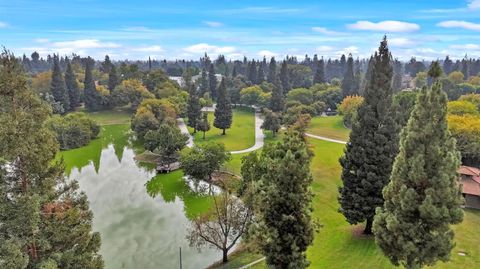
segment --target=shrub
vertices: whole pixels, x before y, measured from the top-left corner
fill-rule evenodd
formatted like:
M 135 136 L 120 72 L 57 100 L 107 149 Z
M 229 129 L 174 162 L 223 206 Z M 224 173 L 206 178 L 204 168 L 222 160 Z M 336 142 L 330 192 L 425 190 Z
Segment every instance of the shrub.
M 61 149 L 64 150 L 70 149 L 77 148 L 87 145 L 91 140 L 96 138 L 100 132 L 100 128 L 98 124 L 94 121 L 89 118 L 83 113 L 71 113 L 64 116 L 55 115 L 49 119 L 46 123 L 47 128 L 54 132 L 56 136 Z

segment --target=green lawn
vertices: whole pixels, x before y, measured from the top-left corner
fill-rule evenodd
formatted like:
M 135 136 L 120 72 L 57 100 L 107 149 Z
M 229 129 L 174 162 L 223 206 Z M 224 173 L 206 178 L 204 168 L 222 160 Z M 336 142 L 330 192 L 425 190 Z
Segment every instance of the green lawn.
M 197 132 L 194 136 L 195 143 L 202 143 L 203 141 L 212 141 L 222 143 L 225 145 L 226 149 L 230 151 L 235 150 L 242 150 L 250 147 L 255 144 L 255 125 L 254 110 L 247 108 L 237 108 L 233 110 L 233 119 L 231 128 L 226 130 L 226 135 L 222 135 L 222 130 L 215 128 L 213 124 L 214 117 L 213 113 L 208 113 L 208 117 L 211 127 L 210 131 L 206 132 L 206 139 L 204 140 L 202 132 Z M 193 128 L 189 128 L 190 132 L 193 133 Z
M 314 244 L 307 250 L 307 256 L 311 264 L 310 268 L 395 268 L 383 255 L 380 250 L 375 244 L 373 237 L 358 236 L 352 233 L 358 229 L 362 229 L 361 225 L 355 226 L 349 225 L 338 211 L 339 206 L 337 201 L 338 189 L 341 183 L 340 176 L 341 171 L 338 159 L 343 153 L 344 145 L 320 140 L 308 139 L 315 155 L 311 165 L 311 170 L 314 177 L 312 188 L 314 195 L 313 203 L 314 213 L 313 217 L 321 223 L 322 227 L 315 237 Z M 480 210 L 466 210 L 463 223 L 454 227 L 456 242 L 456 246 L 452 252 L 451 261 L 447 263 L 439 263 L 431 268 L 445 269 L 450 268 L 480 268 L 480 238 L 476 233 L 480 226 Z M 246 259 L 250 254 L 241 256 L 242 265 L 256 260 L 252 257 L 250 260 Z M 266 268 L 264 262 L 254 268 Z M 236 160 L 232 160 L 232 165 L 240 165 Z M 465 252 L 467 256 L 459 256 L 458 252 Z
M 88 116 L 92 119 L 96 121 L 98 124 L 103 125 L 126 124 L 130 124 L 132 113 L 129 109 L 130 108 L 123 107 L 121 108 L 117 108 L 110 110 L 101 111 L 95 112 L 87 112 Z
M 316 117 L 312 118 L 311 122 L 306 132 L 316 135 L 346 141 L 349 139 L 349 134 L 350 130 L 344 127 L 342 119 L 342 116 L 330 116 L 326 117 Z

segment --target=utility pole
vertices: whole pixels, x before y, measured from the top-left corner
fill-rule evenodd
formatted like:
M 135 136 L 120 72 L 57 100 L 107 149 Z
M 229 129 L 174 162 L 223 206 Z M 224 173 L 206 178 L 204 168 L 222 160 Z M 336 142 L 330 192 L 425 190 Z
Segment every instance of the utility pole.
M 180 260 L 180 269 L 182 269 L 182 251 L 180 246 L 179 250 L 180 256 L 179 254 Z

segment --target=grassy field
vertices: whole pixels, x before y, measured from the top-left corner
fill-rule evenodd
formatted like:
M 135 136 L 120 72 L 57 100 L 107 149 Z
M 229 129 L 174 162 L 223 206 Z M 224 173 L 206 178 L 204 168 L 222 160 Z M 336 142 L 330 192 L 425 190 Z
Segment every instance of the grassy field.
M 231 128 L 226 130 L 226 135 L 222 135 L 222 130 L 215 128 L 213 124 L 214 117 L 213 113 L 208 113 L 208 117 L 211 127 L 210 131 L 207 132 L 205 140 L 203 138 L 203 133 L 201 132 L 194 133 L 194 139 L 195 143 L 202 143 L 203 141 L 212 141 L 225 144 L 226 149 L 230 151 L 235 150 L 242 150 L 250 147 L 255 144 L 255 125 L 254 110 L 247 108 L 237 108 L 233 110 L 233 120 Z M 190 132 L 193 133 L 193 128 L 189 128 Z
M 341 171 L 338 160 L 343 153 L 343 145 L 309 138 L 309 142 L 315 154 L 311 165 L 311 169 L 314 179 L 312 190 L 315 195 L 313 201 L 314 213 L 313 217 L 321 223 L 322 227 L 315 237 L 314 244 L 307 250 L 307 256 L 311 264 L 310 268 L 395 268 L 383 255 L 380 250 L 375 244 L 373 237 L 365 237 L 357 233 L 363 229 L 361 225 L 353 226 L 349 225 L 338 211 L 339 206 L 337 200 L 338 188 L 341 184 L 340 175 Z M 463 223 L 454 227 L 456 238 L 456 246 L 452 253 L 450 262 L 446 263 L 439 262 L 431 268 L 445 269 L 450 268 L 480 268 L 480 239 L 475 232 L 480 226 L 480 210 L 466 210 Z M 256 260 L 255 254 L 246 253 L 241 255 L 237 254 L 229 265 L 221 268 L 237 268 L 238 263 L 244 265 Z M 253 268 L 266 268 L 265 261 Z M 464 252 L 467 256 L 459 256 L 458 252 Z M 238 165 L 237 160 L 232 160 L 232 165 Z M 335 125 L 335 120 L 330 122 Z
M 132 113 L 129 109 L 129 108 L 124 107 L 122 108 L 117 108 L 110 110 L 101 111 L 95 112 L 87 112 L 87 113 L 91 119 L 95 120 L 98 124 L 103 125 L 126 124 L 130 124 Z
M 342 116 L 330 116 L 326 117 L 316 117 L 312 118 L 311 122 L 306 132 L 316 135 L 346 141 L 349 139 L 349 134 L 350 130 L 344 127 L 342 120 Z

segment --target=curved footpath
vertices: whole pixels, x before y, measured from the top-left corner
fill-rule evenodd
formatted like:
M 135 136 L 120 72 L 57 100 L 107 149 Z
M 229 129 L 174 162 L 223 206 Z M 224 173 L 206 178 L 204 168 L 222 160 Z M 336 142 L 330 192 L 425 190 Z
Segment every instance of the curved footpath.
M 263 123 L 263 119 L 261 117 L 261 113 L 257 112 L 255 112 L 255 143 L 252 147 L 242 150 L 234 151 L 230 151 L 231 154 L 239 154 L 251 152 L 256 150 L 262 148 L 264 144 L 264 140 L 265 136 L 261 127 Z M 181 118 L 180 117 L 177 121 L 178 126 L 182 133 L 188 135 L 189 139 L 187 143 L 187 147 L 192 148 L 194 144 L 193 138 L 191 134 L 190 134 L 186 125 L 183 119 Z M 203 111 L 212 111 L 215 109 L 213 108 L 207 108 Z
M 314 134 L 305 133 L 306 136 L 312 138 L 326 141 L 342 144 L 347 144 L 347 142 L 345 141 L 338 140 L 325 137 L 321 136 L 313 135 Z

